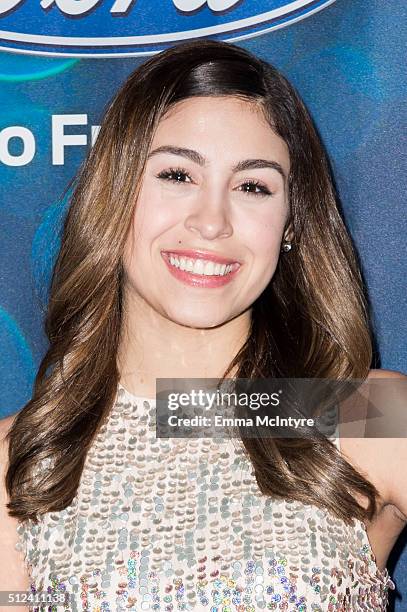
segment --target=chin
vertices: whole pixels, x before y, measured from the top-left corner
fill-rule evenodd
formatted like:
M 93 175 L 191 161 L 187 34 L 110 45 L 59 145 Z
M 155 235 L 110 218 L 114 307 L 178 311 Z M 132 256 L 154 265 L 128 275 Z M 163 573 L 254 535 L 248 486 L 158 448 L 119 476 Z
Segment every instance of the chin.
M 199 329 L 208 329 L 216 327 L 224 323 L 229 319 L 226 317 L 220 317 L 218 313 L 211 317 L 206 312 L 200 311 L 202 312 L 190 313 L 176 313 L 178 314 L 170 313 L 166 314 L 167 318 L 181 326 Z

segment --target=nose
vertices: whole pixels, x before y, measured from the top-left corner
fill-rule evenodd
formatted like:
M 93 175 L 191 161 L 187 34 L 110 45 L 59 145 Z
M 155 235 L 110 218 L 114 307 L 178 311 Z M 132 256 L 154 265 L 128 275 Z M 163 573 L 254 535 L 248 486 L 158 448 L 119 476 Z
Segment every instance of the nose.
M 226 193 L 220 190 L 215 193 L 205 189 L 199 196 L 199 200 L 195 202 L 194 210 L 188 215 L 185 221 L 185 227 L 190 231 L 197 234 L 204 239 L 211 240 L 228 237 L 233 234 L 233 230 L 231 222 L 228 201 Z

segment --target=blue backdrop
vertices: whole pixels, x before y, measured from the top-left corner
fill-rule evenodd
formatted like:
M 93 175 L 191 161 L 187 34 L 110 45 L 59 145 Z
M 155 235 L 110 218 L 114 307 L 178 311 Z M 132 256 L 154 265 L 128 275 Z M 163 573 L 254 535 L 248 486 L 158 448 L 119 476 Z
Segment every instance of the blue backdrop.
M 406 12 L 404 0 L 341 0 L 326 2 L 278 2 L 207 0 L 162 0 L 169 4 L 161 24 L 152 9 L 154 0 L 141 0 L 118 21 L 106 22 L 114 1 L 101 4 L 96 0 L 88 14 L 70 17 L 68 31 L 66 12 L 80 6 L 86 0 L 49 0 L 47 12 L 35 1 L 4 0 L 6 9 L 0 7 L 0 104 L 0 205 L 1 209 L 0 338 L 0 417 L 15 413 L 29 400 L 37 367 L 47 346 L 42 327 L 50 271 L 58 246 L 58 232 L 67 203 L 61 196 L 95 136 L 106 102 L 145 55 L 176 41 L 169 34 L 199 27 L 216 28 L 216 37 L 231 40 L 274 64 L 294 83 L 311 111 L 331 159 L 347 225 L 357 247 L 372 306 L 376 344 L 375 366 L 407 372 L 405 261 L 406 212 L 404 199 L 405 153 L 400 127 L 405 123 L 405 59 L 402 54 L 401 24 Z M 75 42 L 55 44 L 47 35 L 82 36 L 94 31 L 96 10 L 100 10 L 99 35 L 107 37 L 110 26 L 114 36 L 135 34 L 136 43 L 90 48 Z M 401 538 L 398 549 L 393 552 L 389 566 L 397 586 L 395 611 L 407 610 L 407 550 Z M 168 36 L 141 44 L 144 31 Z M 233 20 L 242 22 L 234 29 L 228 26 Z M 271 5 L 277 12 L 264 17 Z M 263 19 L 252 19 L 262 13 Z M 106 57 L 84 57 L 100 54 Z M 283 5 L 291 5 L 291 13 Z M 146 54 L 127 57 L 131 53 Z

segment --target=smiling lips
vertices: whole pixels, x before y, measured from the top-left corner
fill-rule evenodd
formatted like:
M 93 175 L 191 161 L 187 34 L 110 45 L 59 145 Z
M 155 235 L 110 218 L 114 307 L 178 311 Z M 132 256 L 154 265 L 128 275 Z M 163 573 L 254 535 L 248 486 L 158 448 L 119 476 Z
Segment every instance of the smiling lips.
M 235 276 L 241 266 L 240 262 L 231 260 L 213 253 L 203 251 L 191 250 L 176 250 L 174 251 L 161 251 L 162 256 L 170 272 L 174 277 L 191 286 L 208 287 L 216 287 L 223 286 L 230 282 Z

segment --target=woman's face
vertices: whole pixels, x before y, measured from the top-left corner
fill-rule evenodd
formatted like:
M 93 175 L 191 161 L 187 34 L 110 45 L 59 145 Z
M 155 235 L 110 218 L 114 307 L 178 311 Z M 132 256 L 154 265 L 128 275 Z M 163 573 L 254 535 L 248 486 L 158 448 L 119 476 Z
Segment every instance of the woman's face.
M 181 325 L 197 328 L 211 328 L 229 321 L 246 311 L 263 291 L 274 274 L 279 256 L 285 223 L 289 212 L 287 186 L 290 163 L 288 149 L 284 141 L 271 130 L 258 107 L 233 97 L 195 97 L 178 103 L 160 122 L 153 140 L 134 214 L 132 229 L 127 240 L 124 258 L 126 289 L 140 297 L 161 315 Z

